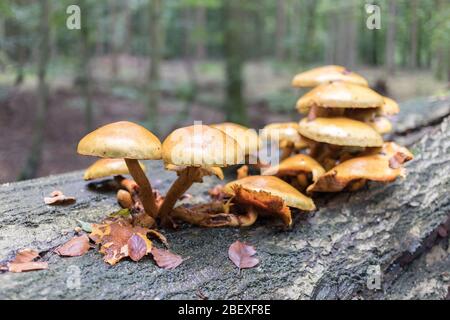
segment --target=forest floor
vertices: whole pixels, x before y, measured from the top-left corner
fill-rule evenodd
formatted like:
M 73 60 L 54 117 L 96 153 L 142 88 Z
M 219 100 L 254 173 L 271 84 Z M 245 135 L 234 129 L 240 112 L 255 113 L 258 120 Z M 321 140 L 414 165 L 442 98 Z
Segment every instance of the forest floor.
M 222 122 L 225 118 L 222 106 L 224 77 L 221 64 L 217 62 L 207 62 L 195 65 L 195 77 L 197 84 L 197 93 L 194 101 L 190 100 L 192 93 L 192 79 L 187 71 L 187 66 L 182 60 L 163 63 L 162 74 L 162 88 L 163 94 L 159 115 L 160 135 L 161 139 L 177 126 L 190 125 L 195 120 L 201 120 L 205 123 Z M 68 71 L 63 73 L 50 72 L 50 102 L 41 164 L 38 171 L 38 176 L 61 173 L 84 168 L 92 162 L 91 158 L 78 156 L 75 151 L 79 140 L 86 132 L 83 108 L 83 100 L 77 88 L 73 84 L 73 78 Z M 94 107 L 94 127 L 111 122 L 125 119 L 142 123 L 146 119 L 145 97 L 144 92 L 146 62 L 127 57 L 120 57 L 119 73 L 113 78 L 110 72 L 110 59 L 104 58 L 95 60 L 92 68 L 96 84 L 92 89 L 92 99 Z M 0 79 L 0 183 L 15 181 L 25 163 L 32 137 L 36 102 L 34 90 L 36 83 L 36 77 L 28 75 L 22 85 L 16 88 L 11 85 L 12 75 L 8 76 L 3 74 Z M 290 88 L 290 81 L 293 75 L 292 68 L 268 62 L 253 62 L 247 64 L 245 70 L 245 95 L 250 123 L 253 128 L 260 128 L 267 123 L 278 121 L 293 121 L 299 118 L 293 107 L 296 99 L 302 93 Z M 419 96 L 438 94 L 447 90 L 445 83 L 435 81 L 429 71 L 398 71 L 387 83 L 389 95 L 401 102 Z M 367 68 L 356 70 L 369 79 L 372 86 L 383 75 L 381 70 Z

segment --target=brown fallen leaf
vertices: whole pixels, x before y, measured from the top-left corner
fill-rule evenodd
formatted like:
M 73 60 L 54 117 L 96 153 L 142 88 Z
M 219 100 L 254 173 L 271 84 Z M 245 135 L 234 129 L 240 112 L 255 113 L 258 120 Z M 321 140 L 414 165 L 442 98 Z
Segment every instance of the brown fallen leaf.
M 68 197 L 64 195 L 61 191 L 57 190 L 54 190 L 50 195 L 50 197 L 44 197 L 44 200 L 45 204 L 50 205 L 66 205 L 75 203 L 76 199 L 73 197 Z
M 169 244 L 167 239 L 164 235 L 157 231 L 153 229 L 151 229 L 150 231 L 149 229 L 148 235 L 154 236 L 156 238 L 167 248 L 169 247 Z
M 92 224 L 92 231 L 89 236 L 96 244 L 100 244 L 100 253 L 104 254 L 104 261 L 112 265 L 116 264 L 120 260 L 130 255 L 129 240 L 136 234 L 141 235 L 145 239 L 149 229 L 138 226 L 134 226 L 128 221 L 123 218 L 110 218 L 102 224 Z M 133 244 L 133 258 L 137 259 L 141 252 L 138 248 L 138 243 Z M 151 241 L 147 239 L 146 244 L 149 249 L 145 254 L 149 253 L 151 249 Z
M 84 234 L 83 235 L 74 237 L 64 244 L 56 249 L 55 253 L 61 256 L 71 257 L 80 256 L 84 255 L 90 248 L 88 235 Z
M 148 253 L 150 253 L 152 249 L 152 244 L 150 240 L 144 235 L 136 233 L 134 233 L 130 238 L 127 243 L 128 247 L 128 254 L 130 258 L 134 261 L 138 261 Z
M 48 269 L 48 263 L 46 262 L 38 262 L 30 261 L 32 262 L 16 263 L 12 262 L 8 264 L 8 270 L 11 272 L 17 273 L 29 271 L 41 270 Z
M 27 248 L 20 250 L 16 253 L 16 254 L 15 258 L 10 262 L 12 263 L 25 263 L 30 262 L 39 257 L 39 252 L 35 250 Z
M 160 268 L 171 270 L 175 268 L 181 264 L 185 259 L 184 259 L 179 255 L 173 253 L 168 250 L 163 249 L 159 249 L 154 247 L 151 252 L 156 263 Z
M 253 268 L 259 263 L 259 259 L 252 256 L 256 254 L 256 251 L 254 247 L 241 242 L 238 240 L 229 246 L 228 255 L 230 259 L 240 270 L 246 268 Z

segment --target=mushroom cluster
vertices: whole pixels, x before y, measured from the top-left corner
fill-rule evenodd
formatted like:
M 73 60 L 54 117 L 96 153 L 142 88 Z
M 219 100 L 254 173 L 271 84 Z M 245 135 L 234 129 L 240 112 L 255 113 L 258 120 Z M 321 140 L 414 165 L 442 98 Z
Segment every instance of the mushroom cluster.
M 388 117 L 397 114 L 400 106 L 393 100 L 382 96 L 368 87 L 368 83 L 363 77 L 340 66 L 326 66 L 307 71 L 296 75 L 292 82 L 292 86 L 302 88 L 315 87 L 297 100 L 296 108 L 300 113 L 306 115 L 300 120 L 298 130 L 302 138 L 308 146 L 308 154 L 318 162 L 327 172 L 310 180 L 312 184 L 307 187 L 307 192 L 334 192 L 344 190 L 356 190 L 362 187 L 367 180 L 386 182 L 395 180 L 399 176 L 404 176 L 403 163 L 412 159 L 412 155 L 406 148 L 399 146 L 392 142 L 384 142 L 382 135 L 392 131 L 392 124 Z
M 304 212 L 316 210 L 311 196 L 316 192 L 338 192 L 343 190 L 354 191 L 364 186 L 367 181 L 390 182 L 405 175 L 403 164 L 414 157 L 409 150 L 392 142 L 384 142 L 382 135 L 392 130 L 392 124 L 389 118 L 399 112 L 399 105 L 391 99 L 380 95 L 368 87 L 368 82 L 363 77 L 340 66 L 325 66 L 297 74 L 291 84 L 299 88 L 314 88 L 297 100 L 296 109 L 305 116 L 298 122 L 274 123 L 266 125 L 258 135 L 255 130 L 229 122 L 208 125 L 198 124 L 174 130 L 162 143 L 155 135 L 140 125 L 125 121 L 108 124 L 88 134 L 79 142 L 78 153 L 101 158 L 86 170 L 84 180 L 90 180 L 113 176 L 118 189 L 117 200 L 122 207 L 130 209 L 134 225 L 150 228 L 160 225 L 175 227 L 178 220 L 205 227 L 243 227 L 253 225 L 258 217 L 269 217 L 277 219 L 287 227 L 292 226 L 292 212 Z M 238 179 L 223 186 L 216 186 L 210 193 L 212 202 L 191 206 L 176 206 L 177 202 L 194 183 L 202 183 L 204 176 L 215 176 L 221 180 L 225 179 L 222 167 L 242 165 L 237 171 Z M 178 176 L 164 196 L 153 189 L 145 173 L 145 166 L 138 160 L 162 160 L 166 170 L 175 171 Z M 274 144 L 279 152 L 278 162 L 270 164 L 261 159 L 261 151 L 268 142 Z M 249 165 L 254 165 L 254 169 L 261 170 L 259 175 L 249 175 Z M 124 178 L 124 174 L 130 174 L 133 179 Z

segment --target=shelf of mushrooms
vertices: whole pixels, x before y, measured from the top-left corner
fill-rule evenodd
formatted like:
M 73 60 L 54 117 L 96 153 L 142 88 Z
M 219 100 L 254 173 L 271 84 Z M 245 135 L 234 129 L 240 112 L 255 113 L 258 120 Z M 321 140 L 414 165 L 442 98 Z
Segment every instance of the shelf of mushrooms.
M 405 175 L 404 163 L 414 158 L 411 152 L 404 147 L 383 140 L 383 135 L 392 130 L 391 117 L 399 112 L 399 106 L 394 100 L 380 95 L 368 87 L 368 81 L 360 75 L 341 66 L 332 65 L 316 68 L 296 75 L 291 82 L 293 87 L 311 89 L 297 101 L 296 108 L 302 116 L 300 121 L 267 124 L 259 133 L 241 125 L 228 122 L 208 125 L 200 124 L 176 129 L 162 142 L 152 133 L 143 127 L 133 123 L 124 121 L 106 125 L 88 134 L 79 142 L 78 149 L 79 154 L 102 158 L 86 170 L 84 180 L 102 179 L 113 176 L 118 189 L 117 200 L 122 207 L 130 209 L 134 224 L 150 228 L 159 226 L 174 227 L 183 222 L 204 227 L 247 227 L 253 225 L 260 216 L 277 220 L 287 228 L 292 227 L 293 215 L 316 210 L 313 198 L 324 192 L 355 191 L 365 186 L 367 181 L 390 182 Z M 215 188 L 211 195 L 211 200 L 201 204 L 177 206 L 177 202 L 194 183 L 201 183 L 204 176 L 214 176 L 221 180 L 225 179 L 222 168 L 229 166 L 237 169 L 237 179 Z M 145 168 L 138 160 L 161 160 L 166 170 L 175 171 L 178 177 L 164 196 L 155 191 L 145 173 Z M 276 162 L 266 162 L 261 156 L 261 152 L 269 141 L 277 147 Z M 133 179 L 124 178 L 129 173 Z

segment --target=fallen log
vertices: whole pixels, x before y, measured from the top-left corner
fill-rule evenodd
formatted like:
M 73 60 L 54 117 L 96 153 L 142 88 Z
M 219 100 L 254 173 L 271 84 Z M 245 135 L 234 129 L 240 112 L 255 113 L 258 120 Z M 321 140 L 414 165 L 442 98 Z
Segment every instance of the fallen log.
M 260 221 L 253 227 L 246 229 L 207 229 L 185 226 L 177 231 L 163 231 L 170 243 L 172 251 L 184 257 L 191 257 L 172 271 L 160 269 L 148 257 L 136 262 L 125 260 L 112 267 L 104 263 L 100 254 L 95 249 L 80 257 L 62 258 L 53 253 L 53 249 L 73 236 L 73 228 L 77 226 L 77 219 L 95 223 L 119 208 L 113 193 L 89 190 L 82 178 L 82 171 L 0 186 L 0 261 L 10 259 L 16 250 L 27 247 L 37 249 L 49 265 L 48 270 L 20 273 L 0 273 L 0 299 L 61 299 L 175 299 L 179 298 L 196 299 L 199 291 L 211 299 L 344 299 L 410 298 L 421 296 L 417 287 L 418 282 L 433 283 L 440 289 L 436 297 L 443 298 L 449 279 L 442 275 L 448 256 L 427 272 L 419 266 L 433 247 L 449 239 L 442 229 L 448 230 L 450 212 L 450 118 L 446 118 L 411 147 L 417 158 L 407 165 L 408 177 L 388 185 L 372 184 L 360 192 L 318 196 L 316 200 L 318 210 L 312 214 L 296 214 L 293 229 L 287 232 L 270 221 Z M 227 257 L 228 246 L 237 240 L 255 245 L 260 263 L 256 268 L 239 271 Z M 155 187 L 165 192 L 175 177 L 172 173 L 163 171 L 161 163 L 153 162 L 148 165 Z M 62 190 L 66 196 L 74 196 L 77 200 L 75 204 L 67 206 L 46 206 L 42 198 L 55 189 Z M 189 191 L 194 197 L 185 201 L 198 202 L 208 198 L 207 190 L 217 183 L 217 179 L 209 178 L 202 184 L 197 184 Z

